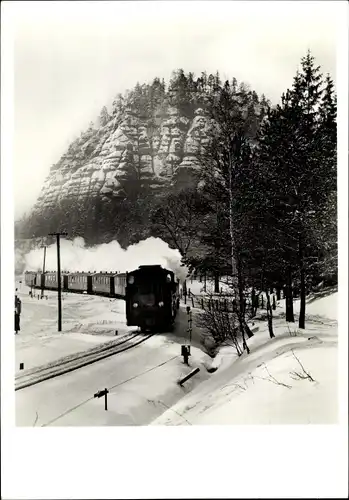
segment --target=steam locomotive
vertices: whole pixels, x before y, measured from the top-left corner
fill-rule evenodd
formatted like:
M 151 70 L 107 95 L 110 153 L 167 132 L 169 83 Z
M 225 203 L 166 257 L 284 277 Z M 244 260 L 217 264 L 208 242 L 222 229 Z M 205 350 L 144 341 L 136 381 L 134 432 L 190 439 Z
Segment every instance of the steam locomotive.
M 154 328 L 165 328 L 170 326 L 174 323 L 179 305 L 179 283 L 175 281 L 175 276 L 173 272 L 158 266 L 140 266 L 137 270 L 127 273 L 126 284 L 126 317 L 128 326 L 139 326 L 142 331 Z
M 98 295 L 124 299 L 126 303 L 126 318 L 128 326 L 138 326 L 143 330 L 155 328 L 170 327 L 174 322 L 179 304 L 179 282 L 175 280 L 174 272 L 163 268 L 159 265 L 141 266 L 132 272 L 120 273 L 88 273 L 84 272 L 70 273 L 61 273 L 61 290 L 65 292 L 82 293 Z M 27 286 L 49 290 L 58 290 L 57 272 L 36 272 L 26 271 L 25 276 L 25 282 Z

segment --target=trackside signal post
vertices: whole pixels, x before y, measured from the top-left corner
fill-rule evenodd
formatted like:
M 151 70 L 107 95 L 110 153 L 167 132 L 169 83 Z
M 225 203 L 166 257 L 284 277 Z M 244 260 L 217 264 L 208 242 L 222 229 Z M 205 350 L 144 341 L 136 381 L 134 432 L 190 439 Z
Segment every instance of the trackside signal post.
M 190 351 L 192 338 L 192 314 L 190 306 L 187 306 L 186 311 L 188 315 L 188 323 L 189 345 L 182 345 L 181 348 L 181 355 L 183 356 L 184 362 L 185 364 L 189 366 L 189 356 L 191 355 Z M 180 379 L 178 383 L 182 386 L 184 382 L 185 382 L 200 371 L 200 368 L 196 367 L 188 374 L 181 379 Z
M 188 315 L 188 326 L 189 342 L 191 346 L 192 336 L 192 313 L 190 307 L 191 306 L 187 306 L 186 310 Z
M 62 331 L 62 316 L 61 295 L 61 277 L 60 256 L 60 236 L 67 236 L 67 232 L 58 232 L 54 233 L 49 233 L 50 236 L 56 236 L 57 246 L 57 269 L 58 301 L 58 332 Z
M 184 362 L 185 364 L 189 365 L 189 356 L 191 356 L 190 350 L 192 337 L 192 315 L 191 311 L 190 306 L 187 306 L 186 310 L 188 315 L 188 331 L 187 329 L 189 336 L 189 345 L 182 345 L 181 348 L 181 355 L 183 356 Z

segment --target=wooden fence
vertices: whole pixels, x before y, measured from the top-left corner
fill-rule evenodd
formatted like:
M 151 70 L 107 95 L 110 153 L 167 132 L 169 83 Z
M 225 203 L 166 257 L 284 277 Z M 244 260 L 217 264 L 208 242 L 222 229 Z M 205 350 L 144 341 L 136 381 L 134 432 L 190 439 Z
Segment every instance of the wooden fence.
M 194 308 L 206 309 L 213 310 L 218 310 L 224 312 L 236 312 L 239 305 L 239 299 L 237 299 L 232 295 L 227 295 L 213 296 L 209 297 L 202 295 L 196 295 L 191 292 L 190 288 L 188 288 L 187 294 L 183 294 L 183 292 L 181 289 L 181 297 L 184 301 L 184 303 Z M 258 300 L 258 309 L 266 309 L 266 298 L 262 295 L 254 297 L 257 302 Z M 245 310 L 251 307 L 251 298 L 250 296 L 245 299 Z M 273 303 L 273 299 L 271 297 L 271 303 Z

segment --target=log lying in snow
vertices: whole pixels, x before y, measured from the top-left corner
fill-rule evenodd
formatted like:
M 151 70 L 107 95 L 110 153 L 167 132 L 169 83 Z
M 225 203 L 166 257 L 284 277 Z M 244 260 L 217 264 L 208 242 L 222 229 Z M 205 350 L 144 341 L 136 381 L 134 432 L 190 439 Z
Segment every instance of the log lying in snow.
M 194 375 L 200 371 L 200 368 L 197 367 L 184 377 L 178 381 L 179 385 L 181 385 L 186 381 L 192 377 Z

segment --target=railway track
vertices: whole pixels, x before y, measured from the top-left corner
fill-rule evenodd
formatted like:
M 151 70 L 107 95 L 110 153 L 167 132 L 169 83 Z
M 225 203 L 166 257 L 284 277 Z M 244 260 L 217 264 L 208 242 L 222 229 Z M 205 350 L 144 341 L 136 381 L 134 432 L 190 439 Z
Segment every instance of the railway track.
M 139 345 L 155 334 L 150 334 L 144 335 L 140 333 L 126 335 L 123 339 L 98 346 L 88 351 L 78 353 L 53 362 L 49 364 L 26 370 L 15 376 L 15 391 L 20 390 L 75 370 L 119 353 L 123 352 Z

